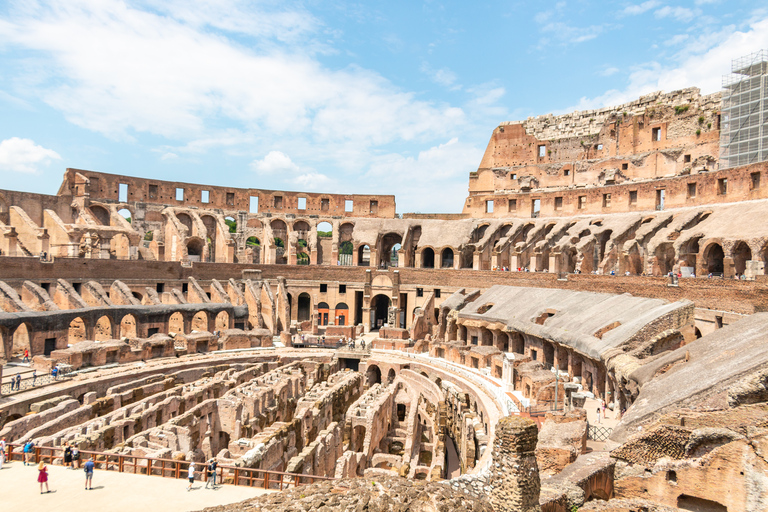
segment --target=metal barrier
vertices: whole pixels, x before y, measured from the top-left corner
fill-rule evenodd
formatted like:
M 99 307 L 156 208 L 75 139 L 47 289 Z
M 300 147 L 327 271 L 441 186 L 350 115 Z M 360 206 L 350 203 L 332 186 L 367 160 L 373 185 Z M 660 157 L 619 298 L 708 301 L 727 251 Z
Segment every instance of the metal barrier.
M 140 456 L 80 450 L 80 465 L 90 458 L 94 457 L 95 469 L 178 479 L 186 479 L 190 462 Z M 290 473 L 222 465 L 217 465 L 217 483 L 240 486 L 257 487 L 265 489 L 281 490 L 321 481 L 335 480 L 334 478 L 302 474 Z M 35 446 L 33 454 L 29 454 L 30 462 L 38 463 L 43 462 L 53 465 L 63 459 L 63 448 L 59 447 Z M 7 444 L 6 460 L 24 460 L 23 446 L 18 444 Z M 208 479 L 205 463 L 199 463 L 199 469 L 194 472 L 196 480 L 204 481 Z
M 588 424 L 588 439 L 591 440 L 600 442 L 605 441 L 609 438 L 612 433 L 612 428 Z
M 13 383 L 14 388 L 11 390 L 11 380 L 2 383 L 0 387 L 0 394 L 5 396 L 29 389 L 44 386 L 53 383 L 68 380 L 70 371 L 60 371 L 60 372 L 55 379 L 50 373 L 43 373 L 39 374 L 35 377 L 30 377 L 22 378 L 20 382 L 20 389 L 16 389 L 15 380 Z

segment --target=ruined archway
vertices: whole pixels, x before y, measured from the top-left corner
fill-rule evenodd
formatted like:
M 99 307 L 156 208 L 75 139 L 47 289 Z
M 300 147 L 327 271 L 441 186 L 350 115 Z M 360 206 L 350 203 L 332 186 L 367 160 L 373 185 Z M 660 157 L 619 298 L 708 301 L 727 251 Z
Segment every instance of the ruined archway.
M 358 266 L 370 266 L 370 247 L 365 244 L 358 247 Z
M 169 321 L 168 330 L 169 333 L 184 333 L 184 315 L 180 312 L 174 312 L 170 317 Z
M 124 260 L 130 259 L 130 241 L 126 235 L 119 233 L 110 239 L 110 254 L 112 258 Z
M 381 268 L 385 268 L 398 265 L 398 256 L 397 252 L 402 246 L 402 236 L 396 233 L 386 233 L 381 239 L 379 246 L 380 250 L 378 251 L 379 257 L 379 262 L 378 266 Z
M 297 320 L 301 322 L 310 320 L 311 316 L 312 303 L 311 298 L 309 294 L 303 291 L 298 297 Z
M 714 274 L 722 274 L 724 269 L 724 252 L 721 245 L 717 243 L 712 243 L 705 249 L 704 257 L 707 267 L 707 272 Z
M 31 345 L 31 328 L 27 323 L 23 323 L 17 327 L 13 333 L 12 337 L 11 352 L 9 355 L 9 359 L 14 356 L 22 357 L 25 350 L 29 350 L 30 354 L 33 353 Z
M 746 262 L 752 259 L 752 253 L 750 247 L 745 242 L 741 241 L 734 246 L 732 255 L 735 273 L 740 275 L 745 273 L 746 268 Z
M 444 248 L 441 253 L 441 268 L 447 268 L 449 269 L 454 267 L 454 252 L 452 248 Z
M 317 224 L 317 263 L 321 265 L 327 265 L 336 264 L 332 260 L 333 234 L 333 227 L 331 223 L 324 221 Z
M 94 341 L 103 341 L 110 340 L 114 338 L 112 330 L 112 321 L 108 316 L 104 315 L 98 319 L 94 328 Z
M 177 220 L 186 228 L 186 236 L 192 236 L 192 225 L 193 227 L 192 218 L 188 214 L 184 213 L 177 213 L 176 216 Z
M 193 316 L 191 324 L 191 330 L 200 332 L 204 331 L 208 331 L 208 316 L 207 312 L 203 311 L 199 311 Z
M 120 325 L 120 338 L 137 338 L 137 332 L 136 319 L 133 315 L 129 314 L 124 316 L 121 320 Z
M 261 241 L 256 236 L 252 236 L 247 239 L 245 243 L 246 257 L 246 261 L 254 263 L 260 263 L 261 245 Z
M 110 226 L 110 215 L 109 211 L 105 208 L 101 206 L 97 205 L 91 205 L 90 210 L 93 216 L 101 226 Z
M 672 243 L 661 243 L 656 249 L 655 253 L 658 270 L 659 275 L 665 275 L 673 271 L 675 263 L 675 251 Z
M 366 372 L 366 382 L 368 386 L 372 386 L 374 384 L 381 384 L 381 371 L 379 367 L 375 365 L 368 365 Z
M 75 344 L 83 341 L 87 339 L 87 328 L 83 318 L 77 317 L 70 322 L 68 329 L 67 344 Z
M 371 299 L 371 306 L 370 310 L 371 318 L 371 330 L 377 330 L 387 322 L 388 316 L 388 310 L 391 302 L 390 297 L 383 294 L 378 294 Z
M 421 268 L 434 268 L 434 264 L 435 256 L 434 249 L 427 247 L 422 250 L 421 257 Z
M 202 258 L 205 244 L 204 244 L 203 240 L 197 237 L 193 237 L 187 241 L 186 247 L 187 249 L 187 256 L 188 260 L 197 262 L 202 261 Z
M 387 382 L 388 384 L 392 384 L 394 381 L 396 377 L 396 373 L 394 369 L 392 368 L 390 368 L 387 375 Z
M 215 321 L 215 330 L 220 331 L 229 329 L 229 323 L 230 317 L 228 311 L 222 311 L 217 314 Z

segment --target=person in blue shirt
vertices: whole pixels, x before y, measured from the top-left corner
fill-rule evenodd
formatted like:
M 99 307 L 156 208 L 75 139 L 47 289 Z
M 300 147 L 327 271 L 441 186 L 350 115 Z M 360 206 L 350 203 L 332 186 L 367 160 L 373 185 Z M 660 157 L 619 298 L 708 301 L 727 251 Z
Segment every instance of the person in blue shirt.
M 85 490 L 92 490 L 92 479 L 95 465 L 93 456 L 91 456 L 84 466 L 85 475 L 86 479 L 85 484 Z

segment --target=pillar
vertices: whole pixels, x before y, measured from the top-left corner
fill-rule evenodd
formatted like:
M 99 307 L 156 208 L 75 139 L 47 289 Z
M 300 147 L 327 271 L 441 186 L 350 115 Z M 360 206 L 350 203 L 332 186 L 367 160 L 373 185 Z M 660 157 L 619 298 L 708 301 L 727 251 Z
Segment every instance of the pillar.
M 17 238 L 18 236 L 15 227 L 11 227 L 9 232 L 5 234 L 5 237 L 8 238 L 8 256 L 17 256 Z
M 539 498 L 540 494 L 540 478 L 535 453 L 538 434 L 538 429 L 533 419 L 516 416 L 508 416 L 500 419 L 496 427 L 493 449 L 493 464 L 491 465 L 489 482 L 491 487 L 490 502 L 496 512 L 540 512 Z

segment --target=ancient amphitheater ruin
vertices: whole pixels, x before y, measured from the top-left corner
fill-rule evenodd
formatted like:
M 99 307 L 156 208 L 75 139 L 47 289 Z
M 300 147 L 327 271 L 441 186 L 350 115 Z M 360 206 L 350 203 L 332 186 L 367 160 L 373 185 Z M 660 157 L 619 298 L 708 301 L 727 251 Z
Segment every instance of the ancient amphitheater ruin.
M 55 196 L 0 189 L 0 358 L 3 362 L 0 431 L 12 460 L 20 460 L 22 445 L 34 440 L 33 458 L 60 464 L 65 444 L 96 455 L 97 469 L 184 478 L 189 464 L 216 459 L 222 484 L 259 486 L 276 492 L 223 510 L 256 510 L 735 511 L 768 511 L 768 228 L 768 129 L 747 99 L 756 89 L 768 106 L 768 61 L 741 68 L 724 92 L 703 97 L 696 88 L 652 94 L 616 107 L 502 123 L 493 132 L 478 170 L 469 173 L 469 193 L 461 214 L 397 214 L 394 196 L 325 194 L 205 186 L 68 168 Z

